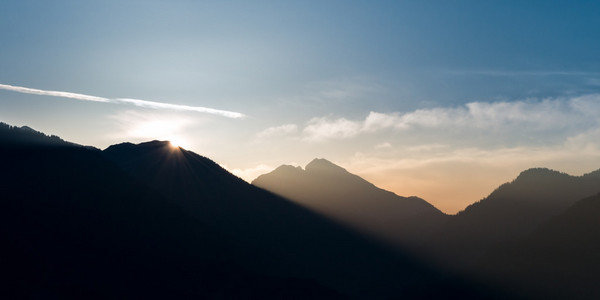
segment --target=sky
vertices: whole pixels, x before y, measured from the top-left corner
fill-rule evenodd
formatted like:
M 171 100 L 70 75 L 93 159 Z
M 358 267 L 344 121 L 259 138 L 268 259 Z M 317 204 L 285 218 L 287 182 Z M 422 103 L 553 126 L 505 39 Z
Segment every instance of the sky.
M 547 167 L 578 176 L 600 167 L 600 1 L 134 1 L 7 1 L 0 2 L 0 121 L 17 126 L 25 125 L 73 142 L 102 148 L 125 141 L 170 140 L 188 149 L 212 159 L 248 182 L 282 164 L 305 165 L 314 158 L 325 158 L 382 187 L 403 196 L 418 195 L 448 213 L 456 213 L 531 167 Z

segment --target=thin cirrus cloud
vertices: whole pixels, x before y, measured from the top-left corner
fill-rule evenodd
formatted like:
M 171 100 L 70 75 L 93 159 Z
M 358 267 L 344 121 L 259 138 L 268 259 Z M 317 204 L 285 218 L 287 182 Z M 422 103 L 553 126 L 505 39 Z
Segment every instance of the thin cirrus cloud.
M 0 84 L 0 89 L 21 93 L 57 97 L 74 99 L 78 100 L 108 103 L 126 104 L 130 104 L 141 107 L 164 110 L 187 111 L 205 113 L 217 115 L 230 118 L 242 118 L 246 116 L 242 113 L 197 106 L 192 106 L 173 104 L 158 102 L 137 99 L 121 98 L 108 98 L 76 93 L 60 91 L 45 90 L 29 88 L 25 87 Z
M 518 70 L 514 71 L 496 70 L 449 70 L 444 73 L 456 75 L 477 75 L 492 76 L 505 77 L 526 76 L 530 76 L 534 77 L 537 76 L 541 77 L 556 76 L 596 76 L 600 75 L 598 72 L 576 71 L 547 70 Z

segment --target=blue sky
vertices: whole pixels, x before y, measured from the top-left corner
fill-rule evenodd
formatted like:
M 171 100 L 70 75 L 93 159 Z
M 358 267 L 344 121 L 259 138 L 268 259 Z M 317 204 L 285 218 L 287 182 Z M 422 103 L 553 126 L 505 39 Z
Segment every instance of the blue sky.
M 20 93 L 0 89 L 0 120 L 15 125 L 27 125 L 69 140 L 102 148 L 126 140 L 137 142 L 155 138 L 179 140 L 185 147 L 211 158 L 248 180 L 283 163 L 304 165 L 313 157 L 327 158 L 401 195 L 419 195 L 451 213 L 482 197 L 495 186 L 516 176 L 522 168 L 548 166 L 578 175 L 600 167 L 600 160 L 594 140 L 599 129 L 597 113 L 600 90 L 600 2 L 592 1 L 118 1 L 3 1 L 0 5 L 0 84 L 91 95 L 110 99 L 131 98 L 163 103 L 212 108 L 243 113 L 247 117 L 239 119 L 188 111 L 167 110 L 117 103 L 101 103 Z M 456 192 L 472 184 L 468 192 Z

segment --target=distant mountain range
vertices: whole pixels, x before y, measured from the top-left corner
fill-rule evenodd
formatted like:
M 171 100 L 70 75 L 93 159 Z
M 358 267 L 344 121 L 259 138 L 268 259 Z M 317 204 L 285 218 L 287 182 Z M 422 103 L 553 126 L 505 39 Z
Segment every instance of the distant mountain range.
M 573 176 L 544 168 L 536 168 L 524 171 L 512 182 L 503 184 L 484 199 L 469 206 L 463 211 L 449 219 L 430 241 L 432 249 L 439 249 L 438 253 L 446 257 L 446 261 L 450 261 L 456 265 L 467 265 L 474 262 L 489 249 L 500 246 L 505 243 L 527 236 L 555 216 L 563 212 L 577 201 L 600 192 L 600 170 L 581 176 Z
M 598 284 L 600 276 L 600 193 L 577 201 L 565 211 L 545 222 L 528 235 L 491 250 L 477 262 L 476 269 L 483 270 L 480 274 L 484 274 L 492 280 L 505 282 L 521 293 L 527 293 L 531 295 L 540 295 L 545 298 L 564 299 L 600 299 L 600 288 Z
M 13 127 L 0 122 L 0 258 L 0 298 L 100 298 L 305 299 L 519 299 L 596 299 L 600 297 L 600 218 L 600 170 L 581 176 L 573 176 L 546 169 L 532 169 L 522 172 L 514 181 L 502 185 L 488 196 L 456 215 L 446 215 L 419 197 L 402 197 L 378 188 L 363 179 L 324 159 L 316 159 L 303 168 L 283 166 L 256 179 L 252 185 L 231 174 L 209 159 L 160 140 L 138 144 L 122 143 L 103 150 L 77 145 L 26 127 Z
M 0 156 L 2 197 L 0 201 L 0 254 L 3 258 L 0 269 L 0 297 L 5 298 L 143 298 L 261 299 L 366 298 L 372 299 L 407 298 L 438 298 L 444 295 L 462 298 L 477 298 L 496 294 L 492 290 L 461 278 L 451 277 L 401 251 L 386 248 L 371 240 L 295 204 L 249 184 L 229 173 L 210 160 L 187 150 L 173 147 L 167 142 L 155 141 L 136 145 L 127 143 L 112 146 L 103 151 L 66 142 L 28 129 L 0 124 Z
M 484 199 L 471 205 L 456 215 L 446 216 L 417 196 L 406 198 L 378 188 L 363 179 L 324 159 L 314 159 L 305 169 L 284 165 L 267 174 L 258 177 L 252 184 L 266 189 L 326 215 L 400 245 L 414 246 L 416 241 L 420 254 L 441 265 L 469 277 L 486 278 L 486 282 L 494 282 L 514 295 L 521 295 L 526 298 L 572 298 L 595 299 L 600 297 L 600 287 L 595 287 L 600 278 L 600 205 L 597 195 L 600 191 L 600 170 L 581 176 L 574 176 L 543 168 L 535 168 L 524 171 L 512 182 L 503 184 Z
M 337 220 L 364 232 L 380 237 L 389 242 L 402 245 L 419 243 L 423 241 L 449 217 L 421 198 L 415 197 L 402 197 L 388 191 L 379 188 L 363 179 L 324 159 L 314 159 L 304 168 L 284 165 L 267 174 L 262 175 L 255 179 L 252 184 L 294 201 L 317 212 Z

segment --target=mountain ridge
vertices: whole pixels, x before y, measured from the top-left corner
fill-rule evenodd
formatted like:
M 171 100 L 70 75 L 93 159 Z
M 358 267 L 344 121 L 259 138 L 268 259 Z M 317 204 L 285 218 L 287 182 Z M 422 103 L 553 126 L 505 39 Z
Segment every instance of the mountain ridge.
M 3 262 L 0 272 L 0 295 L 33 297 L 42 294 L 59 298 L 79 298 L 91 295 L 109 297 L 135 295 L 220 298 L 258 297 L 293 298 L 407 298 L 512 299 L 518 296 L 525 298 L 566 298 L 593 299 L 600 294 L 596 284 L 600 277 L 600 244 L 596 241 L 600 228 L 600 169 L 577 177 L 545 168 L 527 169 L 457 215 L 434 214 L 435 227 L 423 228 L 414 223 L 393 230 L 401 235 L 404 228 L 427 238 L 418 249 L 436 249 L 444 253 L 429 262 L 412 255 L 403 244 L 393 249 L 272 193 L 249 184 L 232 174 L 210 159 L 163 141 L 115 144 L 102 151 L 47 136 L 28 127 L 12 127 L 0 124 L 0 187 L 6 197 L 0 198 L 0 239 L 3 245 L 0 255 L 12 258 Z M 397 216 L 394 205 L 405 200 L 431 212 L 419 197 L 402 197 L 381 189 L 325 159 L 314 159 L 307 167 L 281 166 L 275 169 L 292 177 L 277 176 L 280 182 L 298 186 L 297 190 L 331 198 L 338 208 L 367 215 L 379 230 L 394 224 L 386 221 L 417 220 L 432 225 L 422 214 L 405 213 L 406 218 L 385 219 L 382 215 Z M 371 212 L 365 203 L 379 207 Z M 440 260 L 453 266 L 439 267 Z M 353 196 L 364 200 L 352 203 Z
M 99 150 L 97 148 L 89 146 L 84 146 L 74 143 L 66 141 L 55 135 L 47 135 L 28 126 L 12 126 L 6 123 L 0 122 L 0 141 L 4 147 L 19 147 L 33 145 L 72 147 L 81 147 L 95 150 Z
M 105 158 L 100 151 L 70 144 L 56 145 L 56 141 L 37 134 L 34 142 L 23 143 L 17 138 L 7 138 L 3 133 L 0 137 L 0 189 L 3 195 L 0 199 L 0 254 L 4 259 L 0 263 L 0 297 L 9 299 L 32 298 L 80 299 L 89 298 L 235 298 L 252 296 L 262 298 L 298 297 L 345 298 L 337 292 L 307 279 L 270 276 L 247 269 L 228 259 L 229 241 L 219 233 L 209 229 L 202 221 L 194 218 L 173 202 L 162 196 L 159 191 L 136 180 Z M 19 128 L 9 129 L 13 135 L 30 135 Z
M 429 203 L 418 197 L 403 197 L 377 187 L 364 179 L 325 159 L 315 158 L 305 168 L 282 165 L 271 172 L 257 177 L 252 184 L 263 188 L 329 216 L 356 228 L 378 236 L 392 243 L 406 243 L 415 245 L 423 241 L 432 230 L 443 222 L 446 215 Z
M 338 172 L 342 172 L 349 173 L 348 171 L 340 166 L 335 164 L 328 160 L 323 158 L 315 158 L 305 166 L 304 170 L 308 172 L 312 172 L 321 170 L 325 170 L 331 172 L 335 171 Z
M 484 257 L 477 262 L 477 269 L 486 270 L 485 275 L 496 280 L 510 281 L 513 285 L 531 297 L 535 295 L 548 299 L 564 299 L 568 298 L 597 299 L 600 295 L 600 287 L 596 284 L 600 278 L 600 260 L 597 255 L 600 251 L 600 243 L 598 239 L 600 232 L 600 193 L 579 200 L 562 213 L 549 219 L 528 235 L 487 253 Z
M 521 172 L 514 180 L 501 185 L 483 199 L 470 205 L 450 219 L 438 231 L 433 234 L 428 248 L 441 257 L 443 261 L 450 262 L 455 266 L 467 266 L 474 263 L 490 249 L 526 236 L 550 219 L 566 210 L 580 199 L 600 192 L 600 169 L 580 176 L 575 176 L 545 168 L 532 168 Z
M 419 268 L 417 259 L 408 257 L 401 251 L 370 246 L 370 238 L 363 242 L 363 237 L 344 227 L 332 226 L 334 222 L 271 193 L 247 183 L 208 159 L 192 152 L 164 144 L 142 155 L 138 155 L 144 145 L 138 146 L 125 145 L 106 148 L 104 154 L 130 173 L 134 177 L 159 190 L 162 194 L 178 203 L 196 218 L 204 220 L 213 228 L 237 241 L 245 251 L 235 253 L 237 257 L 256 256 L 251 260 L 242 260 L 243 265 L 251 269 L 258 265 L 269 274 L 280 276 L 286 274 L 300 278 L 317 276 L 318 281 L 350 294 L 385 298 L 396 293 L 406 294 L 424 275 L 434 282 L 440 281 Z M 283 169 L 298 170 L 292 166 Z M 398 287 L 397 280 L 405 283 Z M 120 151 L 134 151 L 128 154 Z M 215 171 L 222 175 L 214 176 Z M 370 274 L 368 279 L 365 274 Z

